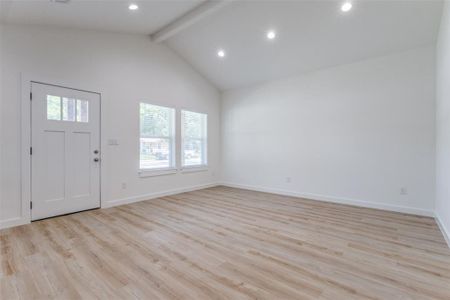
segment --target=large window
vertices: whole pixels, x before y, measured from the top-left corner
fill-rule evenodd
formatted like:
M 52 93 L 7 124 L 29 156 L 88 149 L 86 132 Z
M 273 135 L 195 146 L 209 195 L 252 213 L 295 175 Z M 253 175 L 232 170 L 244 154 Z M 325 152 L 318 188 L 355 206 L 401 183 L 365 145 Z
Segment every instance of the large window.
M 140 170 L 165 169 L 175 167 L 175 162 L 174 147 L 175 109 L 143 103 L 140 103 Z
M 203 166 L 207 165 L 207 115 L 205 114 L 182 110 L 181 114 L 182 134 L 182 163 L 183 167 L 196 166 Z

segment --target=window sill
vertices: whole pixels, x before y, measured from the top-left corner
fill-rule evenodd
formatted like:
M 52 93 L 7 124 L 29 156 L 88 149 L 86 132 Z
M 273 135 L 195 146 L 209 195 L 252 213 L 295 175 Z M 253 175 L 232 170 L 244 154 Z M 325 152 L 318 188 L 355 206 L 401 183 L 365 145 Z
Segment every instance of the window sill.
M 208 171 L 208 166 L 206 165 L 200 165 L 196 166 L 188 166 L 184 167 L 181 169 L 181 173 L 188 173 L 201 172 Z
M 175 174 L 177 173 L 177 169 L 175 168 L 167 168 L 163 169 L 157 169 L 151 170 L 153 169 L 144 170 L 140 170 L 138 171 L 139 177 L 144 178 L 148 177 L 161 176 L 173 174 Z

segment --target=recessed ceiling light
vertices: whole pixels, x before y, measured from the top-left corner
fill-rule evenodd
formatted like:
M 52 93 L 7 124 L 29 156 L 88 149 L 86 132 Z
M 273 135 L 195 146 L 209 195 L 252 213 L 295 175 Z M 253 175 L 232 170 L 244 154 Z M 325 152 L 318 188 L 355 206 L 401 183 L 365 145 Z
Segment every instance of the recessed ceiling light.
M 271 30 L 269 31 L 268 31 L 266 35 L 269 40 L 271 40 L 275 39 L 276 35 L 276 32 L 272 30 Z
M 130 4 L 128 8 L 130 9 L 128 10 L 137 10 L 139 8 L 137 4 Z
M 219 51 L 218 49 L 217 56 L 221 58 L 225 57 L 225 55 L 226 55 L 224 50 L 220 49 Z
M 352 3 L 350 2 L 346 2 L 344 3 L 343 3 L 341 7 L 341 11 L 346 12 L 350 11 L 352 8 Z

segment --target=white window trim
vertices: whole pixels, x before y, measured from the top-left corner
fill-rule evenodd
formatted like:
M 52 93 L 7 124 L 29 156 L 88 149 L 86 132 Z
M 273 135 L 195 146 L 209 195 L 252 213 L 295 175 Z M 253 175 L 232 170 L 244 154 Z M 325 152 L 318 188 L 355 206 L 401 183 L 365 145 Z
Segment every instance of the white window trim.
M 161 168 L 151 168 L 139 169 L 138 173 L 140 178 L 174 174 L 178 172 L 176 156 L 177 152 L 177 142 L 176 138 L 177 130 L 177 109 L 174 107 L 170 107 L 162 105 L 149 103 L 140 100 L 139 105 L 144 104 L 162 107 L 164 108 L 168 108 L 173 110 L 171 129 L 171 136 L 151 136 L 146 138 L 166 139 L 169 140 L 171 153 L 169 161 L 170 165 L 169 167 Z M 140 131 L 141 127 L 139 130 L 139 144 L 142 136 Z M 139 151 L 139 167 L 140 165 L 140 149 Z
M 176 167 L 168 167 L 170 168 L 151 169 L 140 169 L 138 172 L 140 178 L 153 177 L 157 176 L 161 176 L 175 174 L 179 171 L 178 170 Z
M 208 165 L 207 164 L 203 164 L 201 165 L 183 166 L 185 167 L 181 168 L 181 173 L 192 173 L 208 171 L 209 169 Z
M 181 162 L 181 169 L 182 173 L 206 171 L 208 170 L 208 114 L 203 112 L 197 112 L 193 110 L 183 109 L 180 110 L 181 144 L 180 150 Z M 188 139 L 204 141 L 203 145 L 203 149 L 202 153 L 204 157 L 204 159 L 201 164 L 195 165 L 184 165 L 185 162 L 184 157 L 184 145 L 185 141 L 184 132 L 184 124 L 183 111 L 195 113 L 202 114 L 206 116 L 205 123 L 205 129 L 206 133 L 204 138 L 188 138 Z

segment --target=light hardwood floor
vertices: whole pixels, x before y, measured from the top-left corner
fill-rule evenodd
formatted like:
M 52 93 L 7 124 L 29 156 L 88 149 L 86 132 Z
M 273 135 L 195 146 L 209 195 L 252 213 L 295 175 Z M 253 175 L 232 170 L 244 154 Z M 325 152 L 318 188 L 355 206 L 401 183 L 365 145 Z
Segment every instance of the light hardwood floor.
M 1 299 L 151 299 L 407 299 L 450 299 L 450 252 L 435 222 L 432 218 L 341 205 L 223 187 L 218 187 L 101 210 L 91 211 L 40 221 L 27 225 L 0 231 L 1 243 L 0 295 Z

